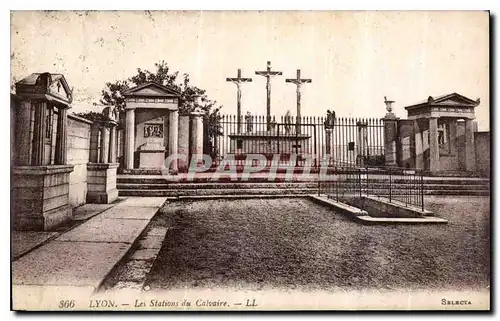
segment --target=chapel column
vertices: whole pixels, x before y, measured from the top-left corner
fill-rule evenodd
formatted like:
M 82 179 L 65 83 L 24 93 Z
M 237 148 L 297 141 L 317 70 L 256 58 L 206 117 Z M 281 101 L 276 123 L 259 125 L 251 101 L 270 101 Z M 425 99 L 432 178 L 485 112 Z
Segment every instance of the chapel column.
M 116 127 L 115 125 L 111 125 L 110 130 L 110 135 L 109 154 L 109 163 L 115 163 L 116 161 L 117 138 L 116 131 Z
M 473 119 L 466 119 L 465 122 L 465 166 L 467 171 L 475 171 L 476 168 L 475 163 L 475 153 L 474 138 Z
M 66 106 L 62 107 L 59 107 L 58 111 L 57 128 L 56 140 L 55 153 L 55 164 L 59 165 L 63 165 L 67 163 L 67 110 Z
M 32 161 L 31 164 L 35 166 L 40 166 L 44 165 L 45 149 L 45 141 L 46 121 L 47 107 L 47 103 L 43 101 L 35 101 L 35 115 L 33 139 Z
M 170 156 L 174 156 L 170 163 L 170 170 L 172 174 L 178 174 L 178 163 L 177 159 L 178 153 L 178 121 L 179 115 L 178 110 L 171 110 L 169 113 L 169 150 Z
M 109 129 L 106 125 L 105 123 L 101 128 L 101 141 L 100 152 L 99 163 L 108 163 L 110 142 L 109 137 L 110 137 L 110 133 Z
M 17 124 L 18 128 L 16 131 L 17 135 L 17 139 L 16 139 L 19 150 L 18 159 L 18 164 L 21 166 L 27 166 L 31 165 L 32 153 L 32 142 L 30 130 L 31 124 L 31 101 L 27 100 L 20 101 L 20 108 L 18 114 L 18 120 Z
M 448 123 L 449 133 L 448 137 L 449 139 L 448 143 L 450 144 L 450 152 L 452 155 L 456 155 L 457 151 L 457 126 L 456 119 L 449 119 Z
M 127 109 L 126 112 L 125 136 L 125 149 L 124 154 L 125 162 L 125 169 L 133 169 L 134 163 L 134 159 L 135 137 L 135 109 Z
M 439 155 L 438 132 L 438 117 L 430 117 L 429 120 L 429 171 L 439 171 L 440 167 L 439 160 Z

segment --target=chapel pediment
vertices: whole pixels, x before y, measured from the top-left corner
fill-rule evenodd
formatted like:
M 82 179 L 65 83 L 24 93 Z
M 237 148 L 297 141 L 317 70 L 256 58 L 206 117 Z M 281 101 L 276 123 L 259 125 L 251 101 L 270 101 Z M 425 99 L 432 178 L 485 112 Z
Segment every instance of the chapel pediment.
M 131 88 L 124 92 L 125 97 L 131 97 L 135 96 L 140 97 L 179 97 L 181 93 L 173 88 L 169 87 L 153 82 L 149 82 L 132 88 Z
M 62 74 L 56 74 L 45 72 L 47 73 L 33 73 L 16 83 L 16 94 L 22 97 L 33 98 L 46 98 L 50 100 L 55 100 L 70 103 L 72 102 L 72 92 L 65 78 Z
M 449 94 L 440 96 L 429 96 L 427 100 L 416 104 L 404 107 L 407 111 L 408 110 L 424 107 L 433 107 L 446 106 L 458 108 L 469 108 L 478 106 L 480 102 L 478 98 L 476 101 L 456 93 Z
M 468 107 L 474 107 L 479 103 L 464 96 L 455 93 L 453 94 L 447 95 L 438 99 L 434 99 L 434 105 L 450 106 L 454 106 L 461 107 L 459 106 Z

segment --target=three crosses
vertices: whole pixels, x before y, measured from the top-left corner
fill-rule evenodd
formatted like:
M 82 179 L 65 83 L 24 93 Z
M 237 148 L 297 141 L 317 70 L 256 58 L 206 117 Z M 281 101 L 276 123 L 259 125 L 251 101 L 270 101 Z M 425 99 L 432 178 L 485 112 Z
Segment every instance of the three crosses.
M 271 71 L 271 62 L 267 60 L 267 70 L 263 71 L 255 71 L 256 76 L 257 75 L 266 77 L 266 90 L 267 94 L 266 107 L 266 122 L 268 132 L 271 128 L 271 84 L 270 79 L 275 76 L 282 75 L 282 71 Z M 310 83 L 313 81 L 310 79 L 302 79 L 300 73 L 301 73 L 299 68 L 297 71 L 297 77 L 292 79 L 285 79 L 286 82 L 295 84 L 297 87 L 297 116 L 296 120 L 297 128 L 297 133 L 300 133 L 301 101 L 301 87 L 303 83 Z M 241 78 L 241 69 L 238 70 L 237 78 L 226 78 L 226 81 L 235 83 L 237 86 L 237 128 L 238 132 L 241 132 L 241 89 L 240 85 L 246 82 L 250 82 L 253 80 L 250 78 Z

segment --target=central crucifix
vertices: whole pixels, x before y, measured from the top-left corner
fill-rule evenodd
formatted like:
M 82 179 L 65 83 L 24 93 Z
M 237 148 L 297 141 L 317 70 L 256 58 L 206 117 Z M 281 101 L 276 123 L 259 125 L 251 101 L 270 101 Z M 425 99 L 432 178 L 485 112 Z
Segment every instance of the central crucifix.
M 271 130 L 271 87 L 270 78 L 277 75 L 282 75 L 282 71 L 271 71 L 271 62 L 267 60 L 267 70 L 265 71 L 255 71 L 255 74 L 258 75 L 266 77 L 267 81 L 266 86 L 267 93 L 266 114 L 267 132 Z
M 226 78 L 227 83 L 228 82 L 233 82 L 237 87 L 237 132 L 240 133 L 241 131 L 241 95 L 242 97 L 240 85 L 243 83 L 248 82 L 252 82 L 252 78 L 242 78 L 241 75 L 241 69 L 237 69 L 237 78 Z
M 301 70 L 297 68 L 297 74 L 296 78 L 290 79 L 286 79 L 287 84 L 288 83 L 292 83 L 296 85 L 296 96 L 297 94 L 296 103 L 297 112 L 296 119 L 296 133 L 299 134 L 301 133 L 300 127 L 301 123 L 301 92 L 302 84 L 305 83 L 310 83 L 313 81 L 310 79 L 301 79 Z

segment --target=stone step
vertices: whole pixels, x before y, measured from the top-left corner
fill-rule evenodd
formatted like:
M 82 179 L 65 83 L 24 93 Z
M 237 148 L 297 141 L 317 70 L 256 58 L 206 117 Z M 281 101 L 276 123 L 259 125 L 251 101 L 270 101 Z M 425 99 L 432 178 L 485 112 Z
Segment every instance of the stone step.
M 190 189 L 252 189 L 291 188 L 317 188 L 318 184 L 317 182 L 298 183 L 274 183 L 271 182 L 267 183 L 250 183 L 252 184 L 244 183 L 181 183 L 159 184 L 151 184 L 133 183 L 117 184 L 117 189 L 154 189 L 158 190 L 163 189 L 173 190 Z
M 261 189 L 256 188 L 252 189 L 193 189 L 171 190 L 162 190 L 126 189 L 118 191 L 120 196 L 138 196 L 149 197 L 158 196 L 167 197 L 190 196 L 228 195 L 296 195 L 315 194 L 318 192 L 316 188 L 307 188 L 267 189 Z M 424 190 L 424 195 L 439 195 L 472 196 L 489 196 L 489 190 L 460 190 L 454 189 L 452 190 Z M 405 195 L 404 191 L 394 191 L 393 196 Z M 372 191 L 372 193 L 382 193 L 382 190 L 378 191 Z
M 117 184 L 181 184 L 185 183 L 189 184 L 202 183 L 212 184 L 221 183 L 242 183 L 246 184 L 250 183 L 310 183 L 317 182 L 317 177 L 314 176 L 309 179 L 294 177 L 291 181 L 282 177 L 277 177 L 271 182 L 269 181 L 267 177 L 251 177 L 244 181 L 238 179 L 237 181 L 233 180 L 229 177 L 222 177 L 216 181 L 214 181 L 209 177 L 197 177 L 191 180 L 187 180 L 186 178 L 172 178 L 172 176 L 158 176 L 146 177 L 122 176 L 118 175 L 117 180 Z M 449 179 L 429 178 L 424 178 L 424 184 L 443 185 L 478 185 L 489 186 L 491 182 L 487 179 L 463 179 L 453 178 Z M 363 182 L 368 182 L 373 183 L 378 182 L 387 183 L 390 178 L 386 178 L 368 179 L 362 179 Z M 398 178 L 390 180 L 394 183 L 399 183 L 402 181 Z
M 304 183 L 294 182 L 296 183 L 181 183 L 159 184 L 149 184 L 133 183 L 117 184 L 117 188 L 120 190 L 136 189 L 151 190 L 171 190 L 194 189 L 264 189 L 287 188 L 318 188 L 318 182 Z M 424 190 L 489 190 L 489 187 L 484 185 L 460 185 L 438 184 L 424 184 Z M 379 182 L 370 185 L 370 189 L 387 188 L 387 185 Z M 394 184 L 392 189 L 396 190 L 400 189 L 403 190 L 407 189 L 409 185 L 399 184 Z M 322 188 L 335 188 L 335 184 L 322 183 Z M 366 188 L 365 182 L 363 182 L 363 188 Z
M 140 190 L 142 189 L 119 190 L 119 196 L 145 196 L 149 197 L 153 196 L 174 197 L 180 196 L 209 195 L 280 195 L 297 194 L 304 195 L 317 193 L 317 188 L 308 188 L 304 189 L 299 189 L 195 189 L 173 190 Z

